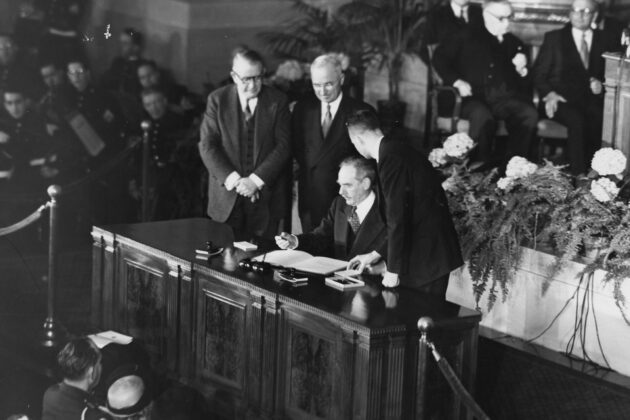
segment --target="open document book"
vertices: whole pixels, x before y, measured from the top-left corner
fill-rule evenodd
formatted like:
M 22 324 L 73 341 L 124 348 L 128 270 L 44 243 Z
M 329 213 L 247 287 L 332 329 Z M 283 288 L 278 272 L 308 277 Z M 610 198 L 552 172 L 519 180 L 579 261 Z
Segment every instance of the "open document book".
M 345 268 L 349 262 L 345 261 L 321 256 L 314 256 L 306 252 L 297 250 L 277 250 L 255 257 L 254 261 L 264 261 L 274 265 L 282 266 L 288 268 L 292 268 L 304 272 L 322 275 L 326 275 Z

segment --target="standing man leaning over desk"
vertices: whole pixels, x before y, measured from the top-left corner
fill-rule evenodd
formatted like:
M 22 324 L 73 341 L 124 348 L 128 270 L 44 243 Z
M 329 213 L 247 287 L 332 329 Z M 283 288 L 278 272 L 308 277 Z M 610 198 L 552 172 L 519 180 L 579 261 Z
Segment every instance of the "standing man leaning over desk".
M 322 220 L 317 228 L 310 232 L 296 236 L 285 232 L 276 237 L 276 243 L 282 249 L 300 249 L 318 255 L 323 255 L 345 260 L 360 254 L 376 251 L 381 255 L 385 255 L 387 233 L 385 225 L 379 213 L 374 190 L 376 183 L 376 172 L 373 163 L 368 160 L 357 156 L 346 158 L 340 165 L 337 180 L 339 187 L 339 194 L 333 201 L 326 216 Z
M 272 237 L 276 232 L 278 220 L 271 210 L 274 200 L 282 199 L 280 188 L 275 188 L 279 177 L 288 161 L 290 154 L 289 134 L 290 120 L 287 97 L 282 93 L 262 84 L 264 69 L 262 57 L 255 51 L 242 48 L 236 51 L 233 57 L 231 74 L 234 84 L 220 88 L 209 95 L 206 110 L 202 124 L 199 148 L 201 158 L 209 172 L 207 213 L 212 220 L 229 223 L 237 237 L 265 236 Z
M 441 297 L 445 297 L 450 272 L 463 264 L 459 243 L 439 176 L 427 159 L 407 143 L 384 137 L 376 113 L 369 111 L 358 111 L 349 117 L 347 122 L 350 139 L 362 156 L 377 160 L 379 187 L 379 206 L 387 224 L 387 271 L 384 275 L 383 286 L 396 288 L 399 284 Z M 381 258 L 377 252 L 353 257 L 348 267 L 357 267 L 361 270 Z
M 346 157 L 356 153 L 349 139 L 345 124 L 346 116 L 358 109 L 369 109 L 370 106 L 347 95 L 342 93 L 343 75 L 342 66 L 335 54 L 325 54 L 316 58 L 311 65 L 311 75 L 314 94 L 301 100 L 296 104 L 292 117 L 293 153 L 299 165 L 298 179 L 299 203 L 299 214 L 303 231 L 307 232 L 315 228 L 326 215 L 329 205 L 336 195 L 335 173 L 340 162 Z

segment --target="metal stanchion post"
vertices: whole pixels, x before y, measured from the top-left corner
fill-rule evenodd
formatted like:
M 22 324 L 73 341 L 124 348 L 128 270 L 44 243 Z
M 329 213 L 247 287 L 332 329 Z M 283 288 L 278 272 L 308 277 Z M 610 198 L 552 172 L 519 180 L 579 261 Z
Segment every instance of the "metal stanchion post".
M 148 221 L 149 215 L 149 199 L 148 195 L 149 183 L 149 160 L 150 136 L 149 131 L 151 127 L 151 122 L 145 119 L 141 124 L 141 129 L 143 130 L 142 151 L 142 173 L 141 214 L 141 220 L 144 222 Z
M 65 331 L 55 318 L 55 299 L 57 268 L 57 256 L 58 252 L 57 248 L 58 236 L 58 197 L 61 193 L 61 187 L 57 185 L 52 185 L 48 187 L 47 192 L 50 197 L 49 207 L 50 217 L 49 247 L 48 260 L 48 285 L 47 308 L 47 315 L 43 327 L 43 339 L 41 344 L 46 347 L 57 347 L 65 334 Z

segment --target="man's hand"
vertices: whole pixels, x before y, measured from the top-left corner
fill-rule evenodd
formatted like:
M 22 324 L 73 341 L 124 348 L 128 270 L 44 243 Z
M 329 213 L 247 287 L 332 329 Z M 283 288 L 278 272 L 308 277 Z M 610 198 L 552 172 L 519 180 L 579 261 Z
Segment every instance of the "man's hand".
M 9 136 L 7 133 L 0 131 L 0 144 L 4 144 L 8 142 L 9 140 Z
M 545 111 L 548 118 L 553 118 L 558 108 L 558 102 L 562 102 L 566 103 L 566 99 L 554 91 L 547 94 L 543 99 L 545 103 Z
M 386 271 L 383 276 L 382 285 L 385 287 L 392 288 L 396 287 L 400 284 L 400 280 L 399 279 L 398 274 Z
M 382 296 L 385 304 L 385 308 L 389 309 L 393 309 L 397 307 L 398 303 L 398 292 L 390 290 L 382 290 Z
M 366 268 L 368 274 L 377 275 L 383 275 L 387 270 L 387 266 L 385 261 L 381 259 L 381 261 L 375 264 L 369 265 Z
M 278 247 L 284 250 L 287 249 L 296 249 L 298 245 L 298 240 L 296 236 L 283 231 L 280 235 L 275 235 L 275 240 Z
M 467 97 L 472 95 L 472 90 L 471 85 L 467 82 L 460 79 L 458 79 L 453 83 L 453 87 L 455 87 L 458 91 L 461 97 Z
M 377 262 L 381 257 L 376 251 L 372 251 L 371 253 L 358 255 L 351 259 L 348 264 L 347 267 L 348 270 L 357 270 L 361 272 L 369 265 Z
M 602 93 L 603 89 L 603 86 L 601 81 L 591 76 L 590 81 L 590 87 L 591 91 L 594 95 L 598 95 Z
M 258 190 L 258 188 L 254 182 L 248 177 L 240 178 L 236 184 L 236 192 L 241 195 L 247 197 L 253 197 Z M 251 200 L 254 201 L 256 200 Z
M 519 52 L 513 57 L 512 62 L 517 72 L 521 77 L 525 77 L 526 76 L 528 72 L 527 65 L 527 58 L 524 54 Z

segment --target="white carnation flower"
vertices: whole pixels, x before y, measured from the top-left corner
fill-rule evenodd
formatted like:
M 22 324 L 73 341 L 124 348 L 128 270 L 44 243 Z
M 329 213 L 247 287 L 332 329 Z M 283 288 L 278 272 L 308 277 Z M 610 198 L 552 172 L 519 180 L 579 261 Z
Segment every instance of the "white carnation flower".
M 497 187 L 502 190 L 509 190 L 514 184 L 514 178 L 512 177 L 507 176 L 507 177 L 500 178 L 497 182 Z
M 451 192 L 455 190 L 456 184 L 455 178 L 451 176 L 444 181 L 442 183 L 442 187 L 444 190 L 445 191 Z
M 281 78 L 291 81 L 299 80 L 303 77 L 304 73 L 301 65 L 298 61 L 294 60 L 287 60 L 279 65 L 276 71 L 275 76 Z
M 591 168 L 597 172 L 600 176 L 613 175 L 620 175 L 626 168 L 627 159 L 624 154 L 619 150 L 608 148 L 603 148 L 598 150 L 593 157 L 591 164 Z
M 606 178 L 601 178 L 592 181 L 591 184 L 590 191 L 597 200 L 601 202 L 608 202 L 614 199 L 619 193 L 619 189 L 614 182 Z
M 508 163 L 505 173 L 507 177 L 515 178 L 516 179 L 523 178 L 532 174 L 537 170 L 537 165 L 520 156 L 513 156 Z
M 474 146 L 474 141 L 465 133 L 455 133 L 446 139 L 443 146 L 444 150 L 448 156 L 456 158 L 463 158 Z
M 447 157 L 446 153 L 443 148 L 434 148 L 430 153 L 428 158 L 433 167 L 436 168 L 440 167 L 446 164 L 447 162 Z

